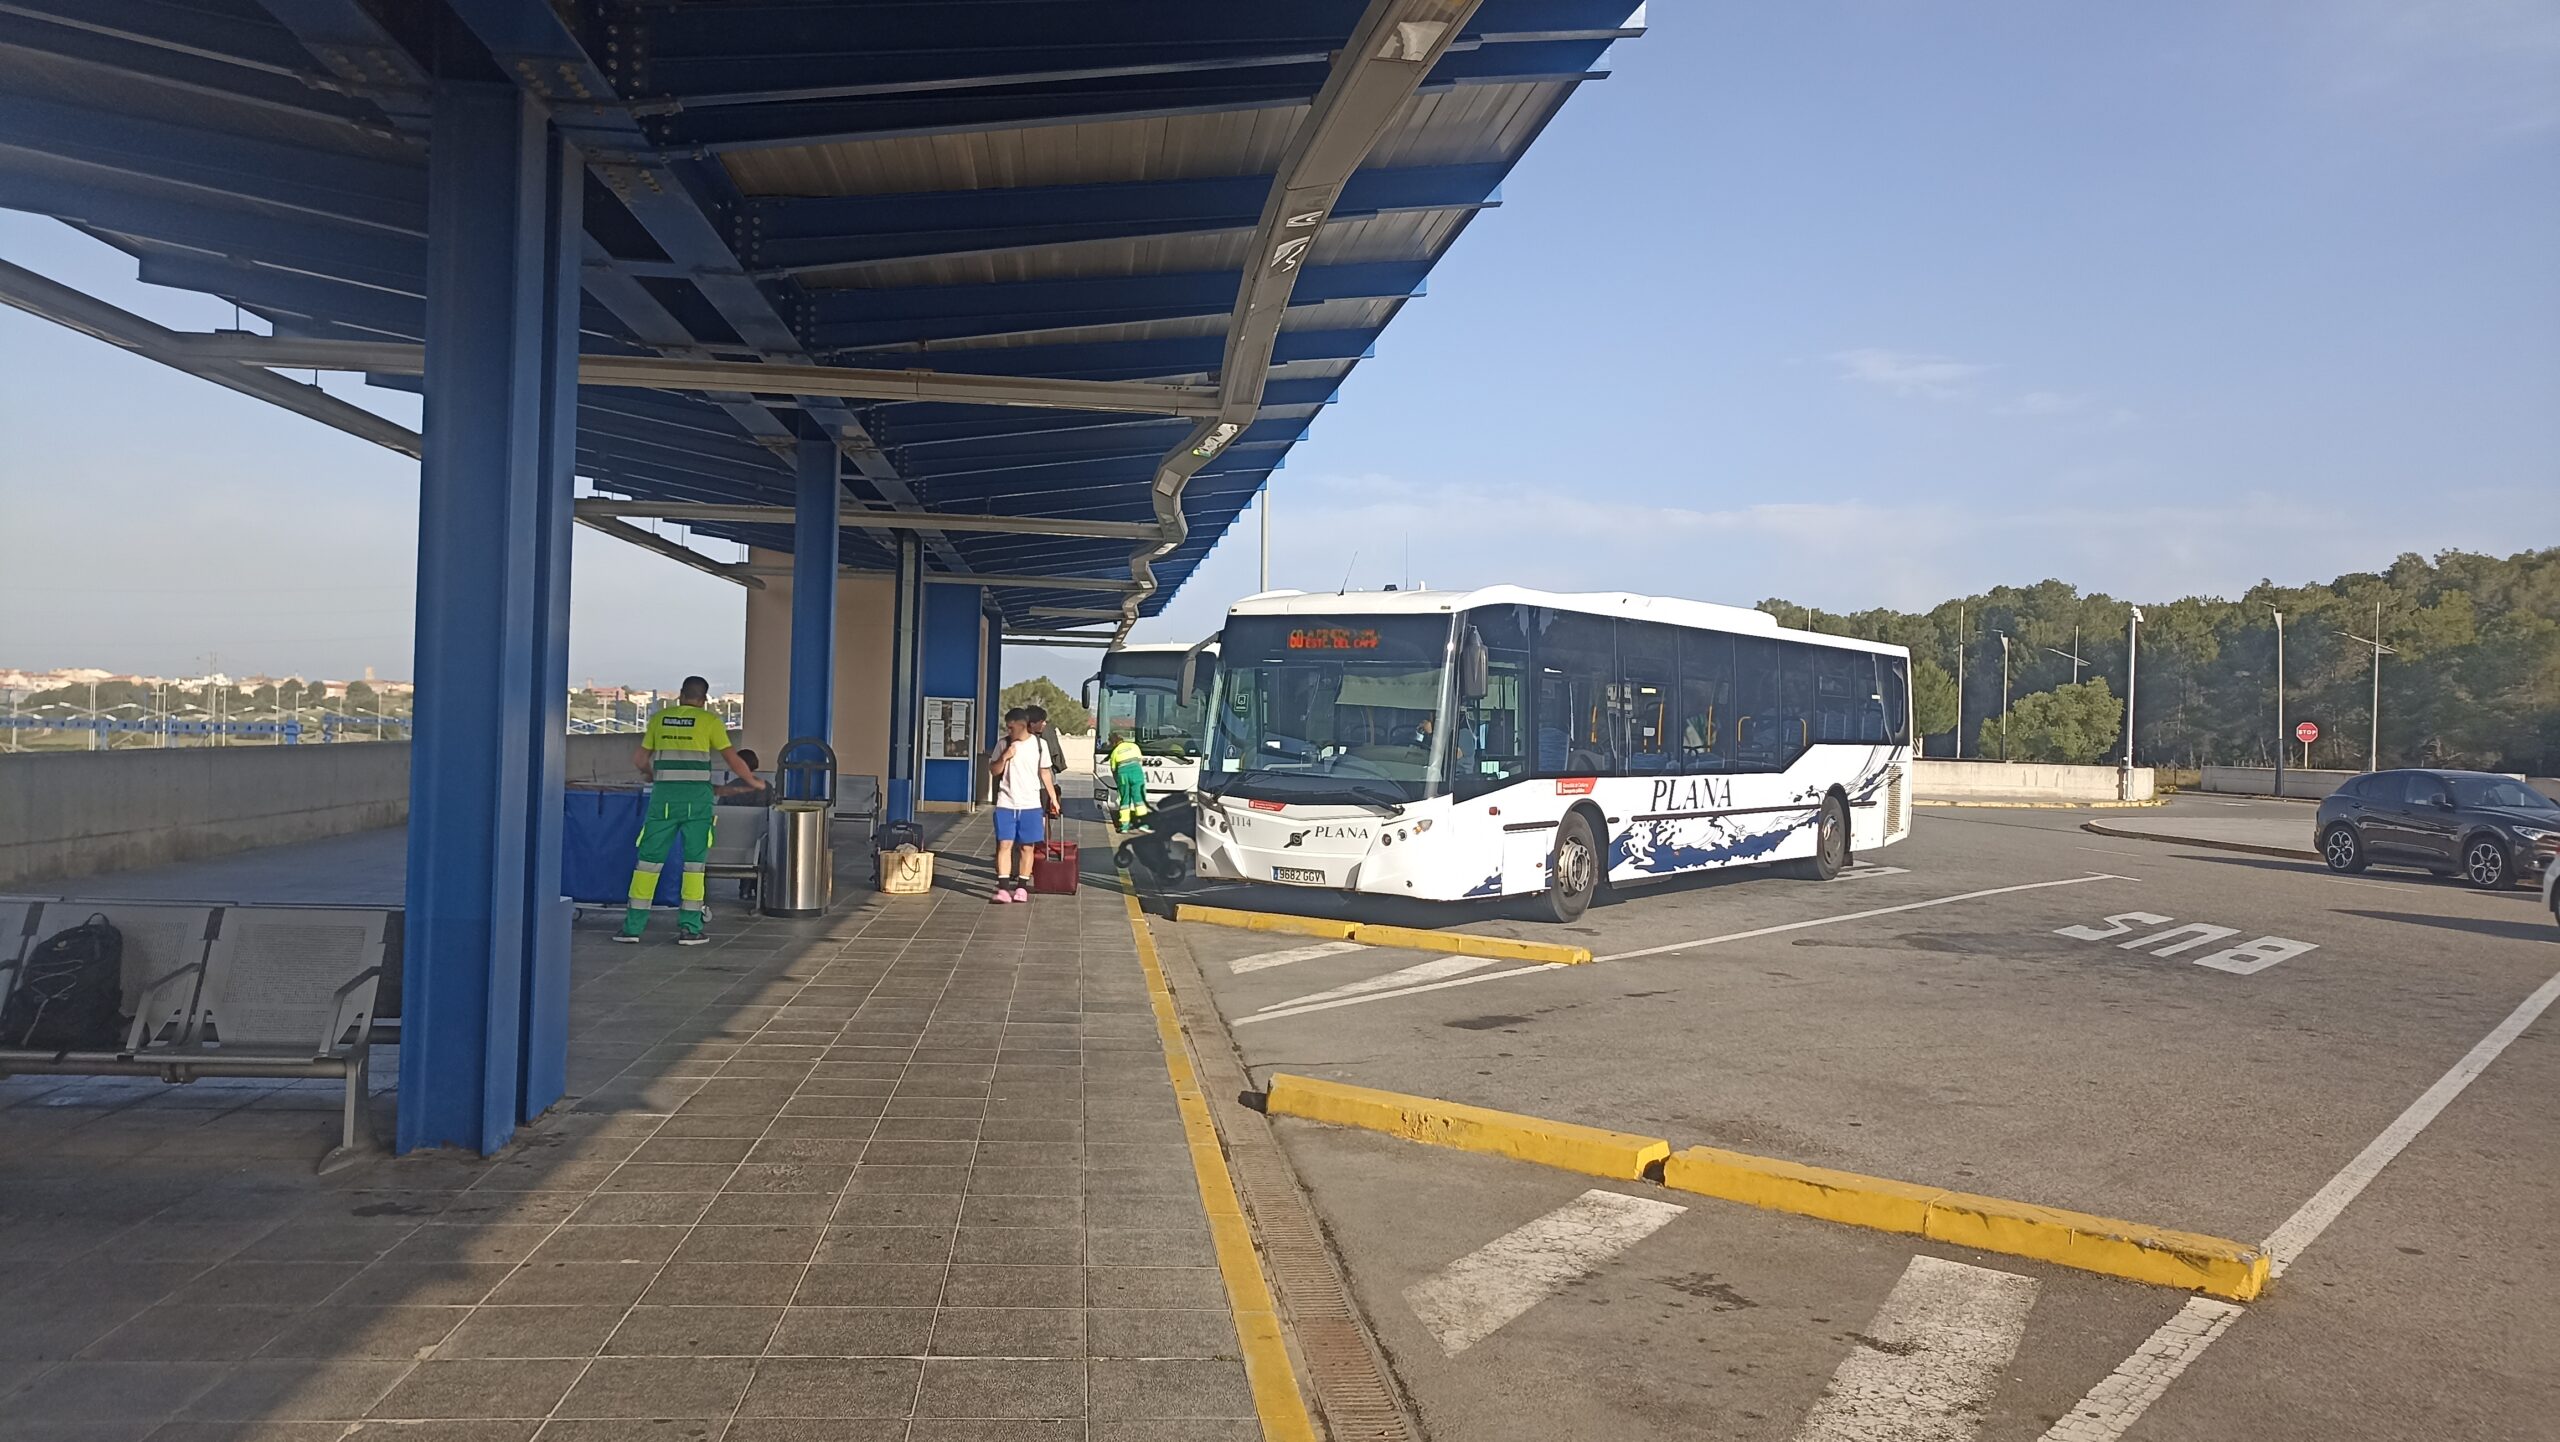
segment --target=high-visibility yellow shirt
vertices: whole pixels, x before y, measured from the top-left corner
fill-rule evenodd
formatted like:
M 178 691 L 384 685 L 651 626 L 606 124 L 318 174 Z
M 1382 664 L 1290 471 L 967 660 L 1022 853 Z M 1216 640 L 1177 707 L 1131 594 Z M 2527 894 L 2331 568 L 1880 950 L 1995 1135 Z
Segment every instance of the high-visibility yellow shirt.
M 1106 766 L 1115 771 L 1123 765 L 1142 762 L 1143 754 L 1142 749 L 1129 740 L 1124 739 L 1115 743 L 1108 754 Z
M 713 760 L 732 746 L 721 716 L 707 709 L 679 704 L 659 711 L 649 719 L 641 744 L 652 753 L 652 784 L 711 783 Z

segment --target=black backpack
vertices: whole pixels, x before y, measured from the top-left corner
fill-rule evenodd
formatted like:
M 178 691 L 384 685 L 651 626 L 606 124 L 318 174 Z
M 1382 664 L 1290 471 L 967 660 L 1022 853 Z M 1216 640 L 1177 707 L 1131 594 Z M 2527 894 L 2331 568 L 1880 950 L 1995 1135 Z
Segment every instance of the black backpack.
M 122 933 L 102 914 L 95 915 L 42 941 L 25 961 L 17 984 L 0 1007 L 0 1047 L 65 1050 L 110 1048 L 119 1045 L 125 1020 L 121 1013 Z

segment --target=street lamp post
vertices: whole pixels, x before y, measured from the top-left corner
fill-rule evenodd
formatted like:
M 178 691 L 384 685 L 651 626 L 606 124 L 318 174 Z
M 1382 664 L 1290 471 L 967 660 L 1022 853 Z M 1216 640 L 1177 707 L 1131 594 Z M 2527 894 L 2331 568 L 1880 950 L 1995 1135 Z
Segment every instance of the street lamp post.
M 2287 703 L 2287 690 L 2285 680 L 2285 639 L 2282 611 L 2269 607 L 2275 620 L 2277 646 L 2275 683 L 2277 739 L 2276 795 L 2283 796 L 2285 747 L 2285 714 Z
M 2002 650 L 2002 685 L 2003 695 L 2001 717 L 2001 759 L 2004 764 L 2010 761 L 2009 730 L 2010 688 L 2010 661 L 2011 639 L 2008 633 L 2004 630 L 1999 632 Z
M 2081 671 L 2084 661 L 2078 651 L 2079 637 L 2079 627 L 2075 625 L 2071 649 L 2067 651 L 2050 647 L 2043 648 L 2049 653 L 2072 661 L 2074 668 L 2071 682 L 2075 687 L 2080 683 Z
M 1968 640 L 1965 628 L 1965 607 L 1960 601 L 1958 608 L 1956 671 L 1957 694 L 1955 736 L 1955 759 L 1963 759 L 1965 750 L 1963 718 L 1965 663 Z
M 2124 730 L 2125 734 L 2124 769 L 2121 799 L 2129 801 L 2136 799 L 2133 794 L 2133 773 L 2135 766 L 2135 739 L 2134 734 L 2136 685 L 2138 669 L 2138 631 L 2145 618 L 2140 606 L 2131 606 L 2128 626 L 2128 671 Z
M 2378 770 L 2379 670 L 2383 654 L 2397 654 L 2396 649 L 2383 645 L 2379 639 L 2382 629 L 2382 604 L 2378 599 L 2375 605 L 2376 617 L 2373 638 L 2360 637 L 2341 629 L 2340 634 L 2348 639 L 2369 645 L 2372 649 L 2372 697 L 2369 715 L 2370 730 L 2368 772 Z

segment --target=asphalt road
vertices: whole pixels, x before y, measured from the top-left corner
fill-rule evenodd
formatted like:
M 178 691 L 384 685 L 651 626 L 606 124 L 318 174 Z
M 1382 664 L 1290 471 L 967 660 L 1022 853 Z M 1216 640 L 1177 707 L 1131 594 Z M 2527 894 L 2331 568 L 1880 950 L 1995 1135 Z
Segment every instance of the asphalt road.
M 2559 1136 L 2548 1107 L 2560 1090 L 2560 1009 L 2527 1027 L 2324 1227 L 2303 1208 L 2560 970 L 2560 932 L 2529 893 L 2487 896 L 2414 874 L 2332 878 L 2313 864 L 2089 835 L 2073 812 L 1923 810 L 1915 836 L 1826 885 L 1746 869 L 1624 893 L 1565 928 L 1476 913 L 1425 912 L 1434 924 L 1589 944 L 1597 965 L 1530 968 L 1157 920 L 1158 937 L 1191 952 L 1255 1081 L 1278 1069 L 2251 1240 L 2284 1235 L 2297 1262 L 2130 1421 L 2117 1396 L 2156 1365 L 2130 1362 L 2181 1317 L 2182 1295 L 2087 1274 L 1282 1119 L 1274 1123 L 1427 1433 L 1439 1439 L 1977 1437 L 2343 1439 L 2560 1437 Z M 2195 799 L 2147 817 L 2298 817 L 2298 804 Z

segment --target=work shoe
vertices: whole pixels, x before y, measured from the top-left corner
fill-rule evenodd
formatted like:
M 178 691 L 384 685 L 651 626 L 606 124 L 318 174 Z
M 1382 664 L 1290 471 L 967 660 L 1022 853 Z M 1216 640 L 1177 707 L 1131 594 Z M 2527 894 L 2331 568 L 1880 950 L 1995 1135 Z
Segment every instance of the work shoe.
M 640 934 L 624 931 L 619 931 L 610 938 L 613 942 L 623 944 L 637 944 L 641 939 Z
M 709 940 L 708 935 L 700 931 L 680 932 L 675 943 L 680 946 L 696 946 L 706 944 Z

